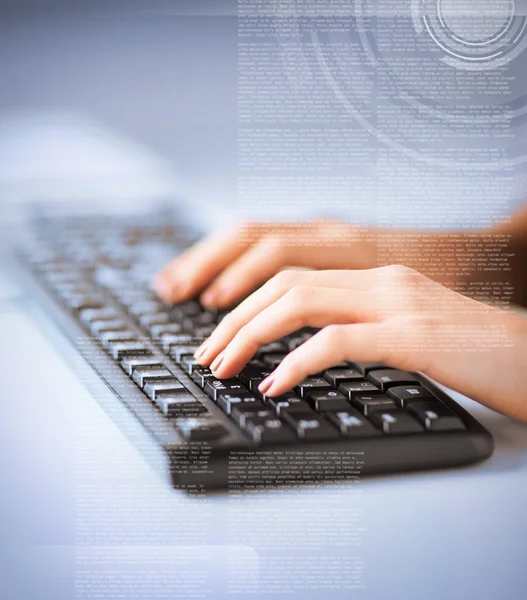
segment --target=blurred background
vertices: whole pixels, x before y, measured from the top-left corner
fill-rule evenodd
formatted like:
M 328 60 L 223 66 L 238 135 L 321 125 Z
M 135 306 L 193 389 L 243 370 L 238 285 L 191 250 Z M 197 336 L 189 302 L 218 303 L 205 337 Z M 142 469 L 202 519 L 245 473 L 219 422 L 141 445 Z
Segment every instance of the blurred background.
M 113 196 L 127 203 L 138 197 L 193 191 L 229 201 L 235 192 L 237 39 L 236 0 L 88 0 L 6 0 L 0 6 L 0 192 L 3 215 L 29 197 L 63 198 Z
M 289 203 L 298 216 L 344 216 L 354 221 L 412 227 L 469 227 L 480 226 L 515 210 L 527 193 L 526 164 L 526 51 L 501 67 L 475 73 L 467 68 L 473 58 L 468 53 L 459 64 L 445 64 L 441 26 L 432 20 L 439 6 L 448 11 L 448 27 L 470 39 L 470 25 L 479 15 L 466 2 L 459 6 L 449 0 L 427 3 L 420 23 L 415 0 L 369 2 L 367 14 L 389 18 L 383 29 L 369 19 L 365 30 L 357 18 L 349 35 L 315 32 L 325 60 L 323 67 L 313 58 L 311 25 L 302 31 L 302 17 L 315 7 L 347 16 L 365 3 L 319 2 L 224 0 L 6 0 L 0 6 L 0 199 L 3 221 L 32 198 L 65 199 L 73 205 L 75 199 L 115 198 L 114 206 L 127 208 L 134 199 L 178 195 L 187 207 L 197 197 L 204 207 L 242 207 L 244 216 L 270 216 L 272 200 L 275 209 Z M 337 137 L 325 136 L 323 123 L 317 139 L 304 132 L 297 148 L 276 145 L 269 137 L 251 138 L 249 120 L 240 125 L 238 108 L 259 110 L 255 86 L 239 86 L 238 74 L 253 73 L 262 98 L 275 98 L 276 106 L 266 106 L 272 112 L 289 100 L 300 123 L 309 115 L 325 118 L 328 105 L 342 121 Z M 285 16 L 286 42 L 267 63 L 257 58 L 242 65 L 239 54 L 238 12 L 241 5 L 245 15 L 257 6 L 269 14 Z M 479 28 L 490 35 L 502 26 L 512 5 L 516 15 L 525 15 L 526 1 L 485 0 Z M 512 55 L 525 41 L 519 33 L 507 51 Z M 201 210 L 216 225 L 224 213 Z M 443 166 L 452 156 L 465 163 L 462 168 Z M 428 152 L 438 152 L 440 161 L 419 161 Z M 480 42 L 469 42 L 462 49 L 470 53 Z M 475 168 L 480 161 L 490 160 L 491 168 Z M 506 156 L 507 169 L 493 169 Z M 266 166 L 257 164 L 259 155 L 269 159 Z M 333 82 L 321 80 L 325 68 Z M 485 114 L 497 125 L 489 129 Z M 427 15 L 430 33 L 422 26 Z M 245 170 L 239 178 L 240 158 Z M 379 101 L 381 88 L 387 102 Z M 298 24 L 298 36 L 290 35 Z M 372 80 L 372 64 L 378 65 Z M 416 64 L 426 67 L 417 73 Z

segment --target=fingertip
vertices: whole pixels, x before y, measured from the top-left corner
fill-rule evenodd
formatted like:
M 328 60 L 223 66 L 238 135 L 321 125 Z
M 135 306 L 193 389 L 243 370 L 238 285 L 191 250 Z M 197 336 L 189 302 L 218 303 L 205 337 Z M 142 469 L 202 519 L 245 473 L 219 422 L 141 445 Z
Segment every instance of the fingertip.
M 220 286 L 216 285 L 206 290 L 200 298 L 201 303 L 207 308 L 216 309 L 224 309 L 232 306 L 235 302 L 239 300 L 239 295 L 235 286 L 228 284 L 224 284 Z
M 173 292 L 173 284 L 169 276 L 166 272 L 162 271 L 155 275 L 152 285 L 154 290 L 158 296 L 162 299 L 166 301 L 171 301 Z
M 207 364 L 207 360 L 209 353 L 209 344 L 207 339 L 206 341 L 202 343 L 200 347 L 198 348 L 194 354 L 194 358 L 200 365 L 204 366 Z
M 186 280 L 177 273 L 164 271 L 155 277 L 153 285 L 154 290 L 164 301 L 172 303 L 182 302 L 192 297 L 194 292 L 192 283 Z
M 271 374 L 259 384 L 258 389 L 259 392 L 265 395 L 272 395 L 268 393 L 271 389 L 273 385 L 274 380 L 274 376 L 275 375 Z
M 209 290 L 205 292 L 200 296 L 200 302 L 205 308 L 210 309 L 214 309 L 219 308 L 216 301 L 216 296 L 213 290 Z
M 224 352 L 221 352 L 212 363 L 210 366 L 210 368 L 213 373 L 216 377 L 219 377 L 221 373 L 222 372 L 221 367 L 224 357 Z
M 283 375 L 277 369 L 272 373 L 264 380 L 262 381 L 258 387 L 259 392 L 263 394 L 267 397 L 274 397 L 279 396 L 292 388 L 289 384 L 289 387 L 284 380 Z
M 242 291 L 239 286 L 229 285 L 225 285 L 215 291 L 215 302 L 216 308 L 221 310 L 230 309 L 236 304 L 242 301 L 244 296 Z

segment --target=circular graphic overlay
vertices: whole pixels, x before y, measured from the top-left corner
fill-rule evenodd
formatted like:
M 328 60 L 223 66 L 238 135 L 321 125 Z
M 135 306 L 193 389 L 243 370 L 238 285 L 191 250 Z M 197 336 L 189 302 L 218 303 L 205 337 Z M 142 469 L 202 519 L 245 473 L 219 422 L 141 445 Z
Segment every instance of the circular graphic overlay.
M 505 65 L 519 55 L 527 46 L 527 19 L 525 15 L 517 14 L 515 0 L 449 0 L 412 0 L 412 15 L 416 32 L 419 36 L 425 31 L 444 54 L 444 62 L 452 67 L 468 71 L 496 69 Z
M 290 69 L 298 56 L 304 73 L 312 69 L 309 82 L 320 77 L 341 107 L 343 115 L 350 116 L 382 144 L 417 161 L 447 168 L 496 172 L 527 164 L 527 147 L 523 130 L 527 113 L 527 90 L 524 77 L 527 52 L 520 56 L 527 47 L 527 11 L 518 9 L 519 0 L 401 0 L 394 11 L 394 0 L 350 0 L 347 14 L 334 16 L 335 26 L 327 14 L 304 15 L 294 1 L 289 0 L 287 13 L 279 10 L 287 0 L 275 0 L 275 30 L 283 47 L 284 69 Z
M 505 35 L 512 22 L 514 15 L 514 2 L 510 0 L 494 0 L 490 2 L 485 2 L 483 7 L 473 0 L 438 0 L 438 18 L 447 35 L 458 43 L 470 46 L 483 46 L 494 42 Z

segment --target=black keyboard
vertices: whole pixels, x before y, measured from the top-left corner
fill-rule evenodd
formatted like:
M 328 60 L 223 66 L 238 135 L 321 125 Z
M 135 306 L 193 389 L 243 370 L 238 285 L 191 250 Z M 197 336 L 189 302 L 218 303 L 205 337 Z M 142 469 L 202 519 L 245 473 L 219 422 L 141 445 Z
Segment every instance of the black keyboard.
M 309 338 L 315 330 L 304 329 L 262 347 L 235 379 L 221 380 L 193 360 L 193 353 L 226 313 L 206 310 L 195 300 L 174 305 L 163 304 L 150 289 L 151 276 L 164 263 L 194 241 L 188 229 L 166 214 L 153 212 L 148 218 L 37 218 L 19 253 L 31 291 L 114 394 L 137 418 L 150 435 L 136 442 L 176 487 L 191 491 L 230 486 L 234 489 L 263 482 L 293 484 L 310 480 L 308 472 L 316 473 L 316 480 L 337 480 L 364 475 L 456 466 L 479 462 L 493 453 L 492 436 L 467 412 L 421 374 L 404 372 L 379 363 L 346 362 L 311 376 L 283 396 L 271 399 L 258 392 L 258 385 L 288 353 Z

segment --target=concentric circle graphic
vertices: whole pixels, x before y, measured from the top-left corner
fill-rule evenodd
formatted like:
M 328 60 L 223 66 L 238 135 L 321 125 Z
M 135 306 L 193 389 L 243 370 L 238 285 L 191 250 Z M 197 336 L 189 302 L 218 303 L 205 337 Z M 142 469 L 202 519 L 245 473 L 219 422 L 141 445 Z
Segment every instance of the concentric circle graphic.
M 303 57 L 303 69 L 316 69 L 345 114 L 349 115 L 382 144 L 417 161 L 451 169 L 497 171 L 514 168 L 527 163 L 526 117 L 527 113 L 527 26 L 527 10 L 523 0 L 354 0 L 337 5 L 342 8 L 337 16 L 331 14 L 332 1 L 316 5 L 328 9 L 325 13 L 302 14 L 302 4 L 292 0 L 274 0 L 275 26 L 279 41 L 283 40 L 283 62 L 291 70 L 291 54 Z M 368 87 L 378 95 L 367 97 L 364 90 Z M 328 26 L 333 17 L 339 26 Z M 434 145 L 431 138 L 442 141 Z
M 411 12 L 415 31 L 419 36 L 425 31 L 435 43 L 444 53 L 443 61 L 452 67 L 471 71 L 491 70 L 503 66 L 518 56 L 527 46 L 527 16 L 516 14 L 515 0 L 484 0 L 477 2 L 473 0 L 412 0 Z

